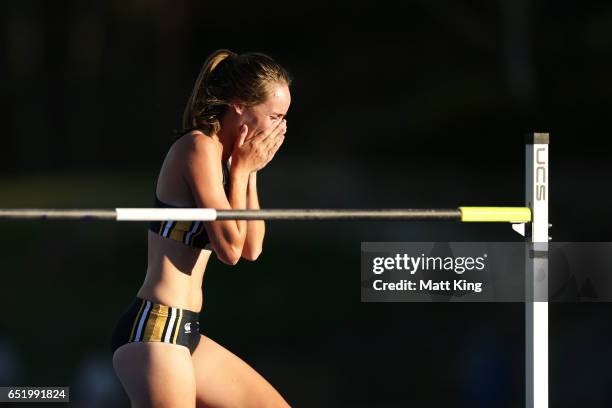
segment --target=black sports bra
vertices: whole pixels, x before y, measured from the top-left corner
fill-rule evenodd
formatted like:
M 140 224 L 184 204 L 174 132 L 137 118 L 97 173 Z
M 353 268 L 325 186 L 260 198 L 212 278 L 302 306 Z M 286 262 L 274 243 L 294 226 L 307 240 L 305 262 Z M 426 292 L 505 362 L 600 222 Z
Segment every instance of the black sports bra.
M 191 246 L 204 249 L 210 242 L 204 227 L 203 221 L 179 221 L 168 220 L 164 221 L 150 221 L 148 229 L 162 236 L 182 243 Z M 227 194 L 229 188 L 229 168 L 227 164 L 223 164 L 222 167 L 224 188 Z M 194 208 L 170 205 L 160 200 L 154 191 L 155 207 L 162 208 Z

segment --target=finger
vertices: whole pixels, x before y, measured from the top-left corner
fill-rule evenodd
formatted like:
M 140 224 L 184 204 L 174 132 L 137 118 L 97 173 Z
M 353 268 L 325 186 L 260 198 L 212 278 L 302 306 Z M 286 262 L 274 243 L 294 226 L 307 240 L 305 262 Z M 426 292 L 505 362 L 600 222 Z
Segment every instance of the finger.
M 285 138 L 284 136 L 281 136 L 272 147 L 269 151 L 269 160 L 271 160 L 279 149 L 283 142 L 284 142 Z
M 249 134 L 248 133 L 245 141 L 250 141 L 258 137 L 264 133 L 265 132 L 265 128 L 264 130 L 251 131 L 253 132 Z
M 282 126 L 284 124 L 285 120 L 283 120 L 278 122 L 266 131 L 264 129 L 264 131 L 260 136 L 258 142 L 263 142 L 268 140 L 269 138 L 274 136 Z
M 281 120 L 277 125 L 270 133 L 267 138 L 261 140 L 262 145 L 267 149 L 269 149 L 275 144 L 279 137 L 283 136 L 287 130 L 287 125 L 285 120 Z
M 283 136 L 274 146 L 271 150 L 268 150 L 264 164 L 263 163 L 262 168 L 268 165 L 274 157 L 276 153 L 282 144 L 284 140 Z
M 248 133 L 248 126 L 245 124 L 243 124 L 240 128 L 239 138 L 238 136 L 237 141 L 238 146 L 242 146 L 244 144 L 246 137 Z

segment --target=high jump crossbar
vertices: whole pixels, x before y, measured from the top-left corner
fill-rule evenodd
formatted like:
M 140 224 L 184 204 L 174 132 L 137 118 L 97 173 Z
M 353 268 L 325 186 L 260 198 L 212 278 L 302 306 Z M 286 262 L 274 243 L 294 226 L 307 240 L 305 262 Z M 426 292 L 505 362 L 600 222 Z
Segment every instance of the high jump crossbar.
M 126 208 L 106 209 L 0 209 L 0 219 L 93 219 L 127 221 L 161 221 L 170 219 L 176 221 L 197 220 L 204 221 L 227 220 L 388 220 L 455 220 L 463 222 L 501 222 L 522 223 L 531 222 L 531 210 L 527 207 L 481 207 L 467 206 L 454 209 L 379 209 L 361 210 L 331 209 L 273 209 L 251 210 L 219 210 L 208 208 Z

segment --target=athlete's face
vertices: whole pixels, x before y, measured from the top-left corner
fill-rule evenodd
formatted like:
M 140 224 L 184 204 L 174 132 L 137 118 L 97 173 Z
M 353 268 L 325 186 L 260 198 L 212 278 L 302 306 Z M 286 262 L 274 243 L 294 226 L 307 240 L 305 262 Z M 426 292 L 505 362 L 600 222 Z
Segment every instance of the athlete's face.
M 247 139 L 263 132 L 269 131 L 281 121 L 285 118 L 291 102 L 291 98 L 289 89 L 287 85 L 283 84 L 275 84 L 271 86 L 268 98 L 263 102 L 257 105 L 249 107 L 244 107 L 239 114 L 238 124 L 238 128 L 244 124 L 248 125 L 248 130 Z

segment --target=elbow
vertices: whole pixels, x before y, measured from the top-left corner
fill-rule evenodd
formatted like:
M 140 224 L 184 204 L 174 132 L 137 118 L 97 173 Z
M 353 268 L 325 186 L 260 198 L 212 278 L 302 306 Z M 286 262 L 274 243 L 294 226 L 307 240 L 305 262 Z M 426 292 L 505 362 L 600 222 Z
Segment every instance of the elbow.
M 241 251 L 238 250 L 232 247 L 229 247 L 219 251 L 216 251 L 218 259 L 225 264 L 230 265 L 236 265 L 240 259 L 241 255 Z
M 250 249 L 252 248 L 245 248 L 242 253 L 242 257 L 247 260 L 252 261 L 254 261 L 258 258 L 262 251 L 262 249 L 260 248 Z

